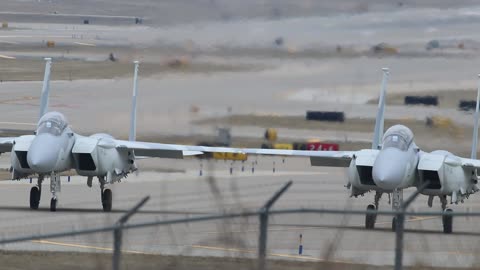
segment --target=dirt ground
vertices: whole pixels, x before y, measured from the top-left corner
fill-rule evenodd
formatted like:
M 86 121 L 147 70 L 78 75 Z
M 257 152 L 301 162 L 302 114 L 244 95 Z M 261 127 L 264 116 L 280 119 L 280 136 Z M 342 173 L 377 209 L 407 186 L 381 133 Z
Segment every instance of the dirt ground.
M 111 269 L 111 265 L 112 255 L 104 253 L 78 253 L 56 252 L 23 252 L 1 251 L 0 256 L 1 268 L 6 270 L 29 269 L 34 269 L 39 270 L 46 269 L 50 270 L 63 269 Z M 154 255 L 122 254 L 121 269 L 174 269 L 178 270 L 185 269 L 207 270 L 220 269 L 257 269 L 256 260 L 244 258 L 236 258 L 198 257 Z M 345 269 L 358 270 L 372 270 L 391 269 L 391 266 L 378 266 L 360 265 L 343 263 L 317 262 L 299 262 L 279 260 L 271 260 L 267 262 L 267 269 L 285 270 L 296 269 L 304 270 L 309 269 L 324 269 L 341 270 Z M 405 269 L 433 269 L 433 268 L 417 266 Z
M 90 79 L 109 79 L 127 76 L 131 76 L 133 69 L 133 64 L 129 61 L 120 61 L 114 62 L 106 60 L 104 61 L 90 61 L 66 59 L 62 60 L 56 58 L 53 67 L 52 80 L 67 80 Z M 254 67 L 250 65 L 238 64 L 227 64 L 197 61 L 189 61 L 185 63 L 175 62 L 175 59 L 155 62 L 142 62 L 141 67 L 141 75 L 147 77 L 156 74 L 169 72 L 198 73 L 222 72 L 248 70 L 260 67 Z M 32 59 L 17 59 L 13 60 L 5 59 L 0 59 L 0 81 L 39 81 L 43 80 L 44 68 L 45 62 L 40 59 L 36 60 Z

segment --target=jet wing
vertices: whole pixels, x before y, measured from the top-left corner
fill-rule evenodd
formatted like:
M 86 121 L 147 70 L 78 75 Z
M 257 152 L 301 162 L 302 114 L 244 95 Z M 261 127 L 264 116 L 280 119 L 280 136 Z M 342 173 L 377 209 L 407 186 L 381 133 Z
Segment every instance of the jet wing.
M 285 156 L 309 157 L 312 166 L 344 167 L 348 167 L 355 153 L 356 152 L 350 151 L 318 151 L 296 150 L 270 149 L 244 148 L 211 147 L 199 146 L 188 146 L 193 148 L 191 149 L 203 152 L 214 152 L 237 153 L 242 153 L 252 155 L 262 155 Z
M 131 141 L 125 141 L 117 140 L 117 148 L 124 148 L 134 150 L 136 156 L 148 157 L 179 158 L 183 158 L 184 156 L 199 155 L 208 152 L 213 153 L 217 152 L 224 153 L 240 153 L 252 155 L 265 155 L 290 156 L 309 157 L 311 161 L 312 166 L 323 166 L 344 167 L 348 167 L 355 153 L 352 151 L 317 151 L 295 150 L 269 149 L 245 148 L 215 147 L 166 144 Z
M 191 156 L 200 155 L 204 152 L 188 149 L 188 146 L 170 144 L 152 143 L 146 142 L 132 141 L 116 140 L 116 149 L 123 149 L 134 150 L 136 158 L 146 158 L 151 157 L 166 158 L 181 159 L 185 156 Z

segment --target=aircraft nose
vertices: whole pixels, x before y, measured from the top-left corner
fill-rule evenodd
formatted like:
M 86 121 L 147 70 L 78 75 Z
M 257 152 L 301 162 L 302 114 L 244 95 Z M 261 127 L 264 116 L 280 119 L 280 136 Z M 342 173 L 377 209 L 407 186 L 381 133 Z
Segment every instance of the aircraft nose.
M 408 162 L 408 157 L 405 152 L 395 148 L 388 148 L 380 151 L 376 159 L 372 169 L 372 173 L 373 179 L 376 185 L 381 188 L 387 190 L 393 190 L 402 184 L 405 176 L 406 170 L 406 166 Z
M 32 169 L 38 173 L 49 173 L 54 171 L 58 158 L 60 150 L 60 146 L 57 141 L 52 135 L 48 134 L 40 134 L 35 137 L 31 144 L 27 153 L 27 161 L 31 169 Z

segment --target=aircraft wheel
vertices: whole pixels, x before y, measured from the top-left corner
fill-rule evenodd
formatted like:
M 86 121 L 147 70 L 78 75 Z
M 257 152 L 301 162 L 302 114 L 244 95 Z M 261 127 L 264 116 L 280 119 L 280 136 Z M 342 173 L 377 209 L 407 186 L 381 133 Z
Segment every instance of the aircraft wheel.
M 50 204 L 50 210 L 51 212 L 55 212 L 57 207 L 57 202 L 58 202 L 56 198 L 52 198 Z
M 397 218 L 395 217 L 393 217 L 392 222 L 392 231 L 395 232 L 396 230 L 397 222 Z
M 368 229 L 374 229 L 375 224 L 377 215 L 376 213 L 367 213 L 365 219 L 365 228 Z M 369 211 L 376 210 L 374 205 L 371 204 L 367 206 L 367 211 Z
M 110 212 L 112 208 L 112 191 L 109 189 L 105 189 L 103 193 L 102 194 L 102 204 L 104 212 Z
M 38 187 L 35 186 L 31 188 L 30 193 L 30 208 L 33 209 L 38 209 L 39 205 L 40 197 L 40 191 Z
M 453 220 L 453 216 L 442 216 L 443 230 L 443 231 L 445 234 L 449 234 L 452 233 Z M 453 210 L 451 209 L 446 209 L 445 212 L 453 212 Z

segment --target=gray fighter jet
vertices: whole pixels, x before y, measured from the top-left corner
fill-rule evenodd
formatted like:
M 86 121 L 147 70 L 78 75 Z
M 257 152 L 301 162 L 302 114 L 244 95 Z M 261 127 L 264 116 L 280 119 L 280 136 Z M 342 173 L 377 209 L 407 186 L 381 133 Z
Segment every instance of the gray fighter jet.
M 366 215 L 365 222 L 365 227 L 372 230 L 375 226 L 376 216 L 375 212 L 378 207 L 382 194 L 387 193 L 391 198 L 391 203 L 394 210 L 399 208 L 403 199 L 403 190 L 412 187 L 418 188 L 428 182 L 427 186 L 422 193 L 429 196 L 428 205 L 432 207 L 434 197 L 439 197 L 442 209 L 446 211 L 453 211 L 447 207 L 449 196 L 451 205 L 462 202 L 470 195 L 478 191 L 477 185 L 478 180 L 477 171 L 480 167 L 480 160 L 476 159 L 477 146 L 480 91 L 480 84 L 478 88 L 471 158 L 464 158 L 456 156 L 449 152 L 441 150 L 434 151 L 430 153 L 422 151 L 415 143 L 412 131 L 404 125 L 393 125 L 383 135 L 386 85 L 390 71 L 384 67 L 382 85 L 372 145 L 372 149 L 364 149 L 357 151 L 311 151 L 264 149 L 244 149 L 222 148 L 194 146 L 180 148 L 184 150 L 204 152 L 231 152 L 261 155 L 300 156 L 310 157 L 312 166 L 348 167 L 348 179 L 346 187 L 351 189 L 351 196 L 356 197 L 370 191 L 375 191 L 374 203 L 367 206 L 371 213 Z M 452 233 L 452 216 L 444 216 L 442 220 L 444 233 Z M 392 224 L 392 230 L 396 223 L 394 218 Z
M 76 170 L 77 174 L 87 177 L 87 185 L 91 187 L 94 176 L 98 178 L 101 189 L 101 199 L 104 211 L 110 211 L 112 207 L 112 192 L 107 186 L 119 181 L 130 173 L 136 171 L 135 155 L 144 157 L 181 158 L 186 155 L 195 155 L 200 153 L 195 151 L 181 150 L 171 145 L 154 144 L 135 141 L 136 127 L 136 105 L 138 62 L 135 62 L 135 68 L 131 126 L 130 131 L 129 141 L 117 140 L 107 134 L 99 133 L 87 137 L 74 133 L 64 115 L 58 112 L 47 112 L 48 106 L 49 83 L 51 63 L 51 59 L 47 58 L 41 99 L 40 118 L 34 135 L 5 138 L 0 138 L 0 152 L 11 152 L 11 165 L 12 179 L 26 178 L 34 175 L 38 177 L 37 185 L 32 187 L 30 193 L 30 206 L 33 210 L 38 208 L 42 191 L 42 184 L 46 176 L 50 178 L 50 190 L 52 194 L 50 206 L 50 211 L 57 211 L 57 194 L 61 189 L 60 173 L 71 170 Z

